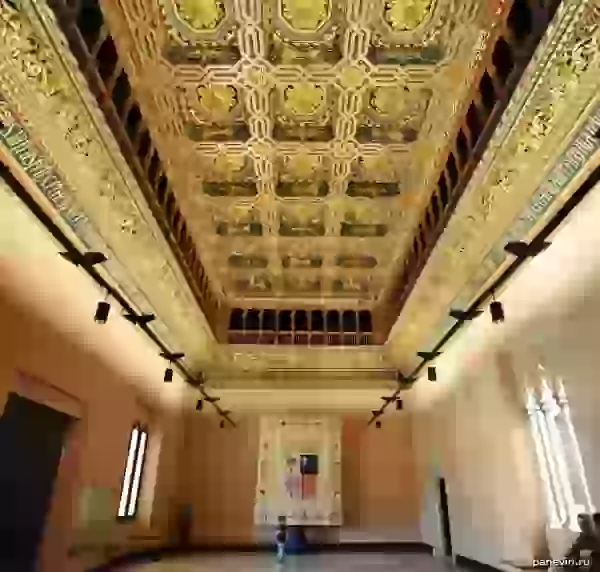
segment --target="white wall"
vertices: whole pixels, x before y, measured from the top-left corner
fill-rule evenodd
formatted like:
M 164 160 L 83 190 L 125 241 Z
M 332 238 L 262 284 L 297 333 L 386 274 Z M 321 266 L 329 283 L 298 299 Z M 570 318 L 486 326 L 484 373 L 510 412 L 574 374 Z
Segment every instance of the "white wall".
M 600 425 L 596 419 L 600 406 L 600 350 L 600 188 L 595 188 L 554 237 L 550 248 L 525 266 L 499 296 L 506 313 L 506 323 L 493 325 L 487 312 L 456 336 L 436 362 L 439 382 L 433 383 L 421 378 L 407 396 L 407 401 L 420 411 L 415 422 L 421 468 L 427 487 L 422 513 L 422 540 L 439 547 L 440 539 L 433 477 L 437 471 L 447 479 L 454 552 L 495 566 L 507 561 L 528 561 L 542 552 L 547 539 L 553 556 L 559 556 L 574 535 L 567 531 L 545 531 L 545 504 L 523 399 L 524 387 L 540 383 L 539 363 L 549 375 L 561 378 L 565 384 L 593 501 L 600 506 Z

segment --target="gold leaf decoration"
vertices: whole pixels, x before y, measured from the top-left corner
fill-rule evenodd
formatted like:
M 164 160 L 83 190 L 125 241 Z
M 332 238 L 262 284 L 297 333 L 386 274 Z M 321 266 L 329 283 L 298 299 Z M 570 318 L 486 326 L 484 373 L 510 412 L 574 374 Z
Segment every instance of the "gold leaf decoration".
M 303 31 L 316 31 L 329 19 L 330 3 L 328 0 L 282 0 L 282 15 L 292 28 Z
M 363 177 L 372 179 L 373 180 L 393 180 L 395 175 L 395 167 L 390 157 L 386 155 L 379 155 L 375 156 L 365 156 L 361 157 L 359 162 Z
M 286 108 L 294 115 L 303 116 L 312 115 L 321 110 L 325 103 L 325 88 L 316 85 L 302 84 L 288 86 L 284 91 L 284 100 Z
M 176 9 L 179 17 L 195 30 L 214 30 L 225 17 L 225 11 L 223 3 L 218 0 L 175 0 Z
M 374 111 L 381 115 L 396 117 L 402 113 L 405 107 L 407 92 L 401 86 L 385 86 L 376 88 L 371 92 L 370 101 L 370 105 Z
M 218 120 L 226 117 L 234 109 L 238 102 L 238 96 L 235 88 L 227 85 L 210 85 L 208 86 L 202 86 L 198 88 L 199 102 L 204 111 L 213 118 Z
M 408 31 L 413 30 L 421 24 L 431 9 L 433 4 L 432 0 L 387 0 L 385 4 L 384 13 L 385 20 L 392 30 L 397 31 Z
M 242 171 L 246 163 L 246 158 L 242 155 L 232 155 L 220 154 L 215 157 L 212 167 L 214 174 L 223 177 L 229 177 Z
M 289 157 L 285 163 L 286 169 L 296 180 L 309 180 L 320 167 L 320 160 L 318 156 L 302 154 Z

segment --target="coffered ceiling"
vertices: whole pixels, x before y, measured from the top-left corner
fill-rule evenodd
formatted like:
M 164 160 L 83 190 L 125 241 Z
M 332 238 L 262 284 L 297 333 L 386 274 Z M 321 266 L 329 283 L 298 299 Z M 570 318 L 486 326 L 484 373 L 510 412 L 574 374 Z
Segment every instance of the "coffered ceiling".
M 232 305 L 252 307 L 303 305 L 339 307 L 370 307 L 393 282 L 432 190 L 430 182 L 455 122 L 492 29 L 502 16 L 502 2 L 481 2 L 477 0 L 267 0 L 106 0 L 102 5 L 119 54 L 172 186 L 181 214 L 196 245 L 214 291 Z
M 407 276 L 405 260 L 415 261 L 415 241 L 440 192 L 438 179 L 485 65 L 491 70 L 489 49 L 509 7 L 500 2 L 374 3 L 313 4 L 244 2 L 159 4 L 157 0 L 101 1 L 103 21 L 84 61 L 53 6 L 62 0 L 0 3 L 0 157 L 81 250 L 101 250 L 108 258 L 102 270 L 139 311 L 157 315 L 152 327 L 171 349 L 185 352 L 185 364 L 221 388 L 330 388 L 393 386 L 395 368 L 411 371 L 417 351 L 432 348 L 453 323 L 447 310 L 467 307 L 510 261 L 503 249 L 508 240 L 529 240 L 546 224 L 600 159 L 594 133 L 600 125 L 600 6 L 597 0 L 564 0 L 514 91 L 471 162 L 472 168 L 461 167 L 460 200 L 450 198 L 426 249 L 419 245 L 420 267 Z M 392 329 L 387 345 L 357 347 L 239 346 L 220 343 L 195 283 L 212 292 L 220 307 L 371 308 L 377 297 Z M 188 254 L 185 260 L 139 174 L 106 110 L 110 106 L 129 118 L 137 100 L 152 139 L 151 151 L 141 152 L 145 138 L 131 137 L 148 174 L 166 173 L 170 185 L 162 198 Z M 103 68 L 110 59 L 123 62 L 133 93 L 122 98 L 120 67 Z M 351 280 L 368 282 L 368 288 L 347 292 L 337 285 Z M 265 278 L 272 290 L 257 293 L 243 287 Z M 302 292 L 288 287 L 294 280 L 320 284 Z M 80 34 L 94 24 L 83 4 Z M 91 81 L 93 64 L 98 67 L 107 91 Z M 515 45 L 515 70 L 530 60 L 517 58 L 522 46 Z M 116 54 L 105 53 L 111 32 Z M 202 271 L 189 243 L 194 244 L 206 272 Z M 385 305 L 399 291 L 401 303 Z M 380 236 L 349 236 L 358 231 Z

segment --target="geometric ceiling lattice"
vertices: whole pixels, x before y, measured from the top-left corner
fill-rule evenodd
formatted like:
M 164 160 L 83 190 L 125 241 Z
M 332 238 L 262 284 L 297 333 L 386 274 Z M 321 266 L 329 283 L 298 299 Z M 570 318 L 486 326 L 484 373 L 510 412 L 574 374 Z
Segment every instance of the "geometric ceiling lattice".
M 500 15 L 478 0 L 350 0 L 344 3 L 337 0 L 138 0 L 116 1 L 103 4 L 108 26 L 166 170 L 187 228 L 199 246 L 202 262 L 215 291 L 223 293 L 229 306 L 282 307 L 298 304 L 369 308 L 389 289 L 410 244 L 429 193 L 438 153 L 444 148 L 461 102 L 467 95 L 477 60 Z

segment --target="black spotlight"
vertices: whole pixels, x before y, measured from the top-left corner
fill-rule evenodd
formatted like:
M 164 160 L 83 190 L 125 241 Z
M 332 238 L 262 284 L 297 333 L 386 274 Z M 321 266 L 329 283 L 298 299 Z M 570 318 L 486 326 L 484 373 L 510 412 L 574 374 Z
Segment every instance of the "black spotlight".
M 172 382 L 173 378 L 173 369 L 171 368 L 167 368 L 165 371 L 164 378 L 164 382 Z
M 93 266 L 107 261 L 106 257 L 102 252 L 92 251 L 84 253 L 80 253 L 77 251 L 72 251 L 70 252 L 60 252 L 59 254 L 64 258 L 77 266 L 82 266 L 89 269 Z
M 402 410 L 403 408 L 403 402 L 401 398 L 398 398 L 396 401 L 396 410 Z
M 203 409 L 203 401 L 204 400 L 200 399 L 197 402 L 195 410 L 200 411 Z
M 110 306 L 109 302 L 105 301 L 100 301 L 97 305 L 96 311 L 94 317 L 95 322 L 101 324 L 105 324 L 108 318 L 110 310 Z
M 442 352 L 438 351 L 432 351 L 428 352 L 417 352 L 417 355 L 423 359 L 425 361 L 430 361 L 434 359 L 442 354 Z
M 396 372 L 396 381 L 400 387 L 407 388 L 408 388 L 416 381 L 416 377 L 412 376 L 407 376 L 409 377 L 404 376 L 400 371 Z
M 434 366 L 429 366 L 427 371 L 428 379 L 428 380 L 433 382 L 437 381 L 437 376 L 436 367 Z
M 504 322 L 505 317 L 503 308 L 501 302 L 494 300 L 490 305 L 490 311 L 493 323 L 499 323 Z
M 449 313 L 449 315 L 459 321 L 471 321 L 483 313 L 481 310 L 464 311 L 456 309 L 452 309 Z
M 377 420 L 375 423 L 375 427 L 378 429 L 380 429 L 382 425 L 381 421 Z
M 225 428 L 225 421 L 223 420 L 221 420 L 219 425 L 221 429 Z
M 137 315 L 134 313 L 124 313 L 124 318 L 133 324 L 143 326 L 156 319 L 154 314 L 143 314 Z

